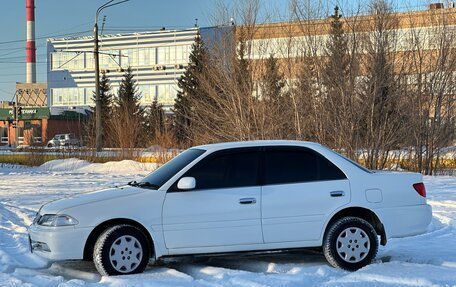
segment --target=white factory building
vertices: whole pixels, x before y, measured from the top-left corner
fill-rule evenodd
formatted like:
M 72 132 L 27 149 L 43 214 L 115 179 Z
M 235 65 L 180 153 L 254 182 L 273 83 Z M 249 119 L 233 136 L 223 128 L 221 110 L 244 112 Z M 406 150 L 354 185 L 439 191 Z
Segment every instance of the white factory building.
M 155 100 L 169 109 L 174 103 L 177 93 L 177 81 L 183 74 L 188 63 L 192 45 L 199 29 L 204 42 L 209 41 L 217 33 L 228 28 L 194 28 L 182 30 L 165 30 L 113 35 L 104 35 L 99 38 L 100 54 L 100 70 L 105 71 L 111 82 L 112 92 L 116 94 L 125 69 L 131 67 L 141 95 L 141 103 L 148 106 Z M 47 56 L 48 106 L 53 110 L 86 109 L 95 104 L 92 100 L 95 85 L 94 68 L 93 37 L 47 39 Z

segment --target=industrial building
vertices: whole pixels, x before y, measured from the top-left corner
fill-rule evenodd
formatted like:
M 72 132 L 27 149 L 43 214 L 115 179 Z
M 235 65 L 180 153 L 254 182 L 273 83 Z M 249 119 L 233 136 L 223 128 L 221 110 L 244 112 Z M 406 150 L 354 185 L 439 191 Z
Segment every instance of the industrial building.
M 217 29 L 221 31 L 225 28 L 195 28 L 180 30 L 169 30 L 163 29 L 158 31 L 100 36 L 99 42 L 100 50 L 99 54 L 101 71 L 106 73 L 111 82 L 112 92 L 116 94 L 126 68 L 131 67 L 141 95 L 141 103 L 148 106 L 155 100 L 167 109 L 172 107 L 177 94 L 177 81 L 182 76 L 189 61 L 189 55 L 196 36 L 199 31 L 203 40 L 212 37 Z M 94 66 L 94 37 L 88 37 L 48 39 L 47 46 L 48 105 L 53 110 L 68 110 L 69 108 L 86 109 L 94 105 L 93 98 L 95 85 Z
M 16 82 L 16 90 L 11 101 L 5 102 L 0 106 L 0 145 L 16 146 L 23 145 L 43 145 L 56 134 L 65 133 L 73 133 L 80 136 L 81 126 L 84 115 L 73 110 L 62 113 L 58 111 L 51 111 L 48 106 L 47 93 L 47 83 L 36 83 L 36 56 L 35 33 L 35 0 L 26 0 L 26 41 L 25 45 L 26 63 L 26 82 Z
M 253 27 L 247 26 L 238 26 L 236 30 L 236 38 L 238 42 L 242 35 L 250 35 L 246 40 L 249 49 L 247 57 L 254 63 L 258 63 L 259 67 L 264 64 L 264 60 L 272 56 L 277 59 L 286 79 L 295 79 L 298 71 L 295 67 L 293 60 L 309 57 L 324 60 L 326 51 L 326 44 L 330 38 L 331 23 L 332 17 L 327 18 L 275 23 L 258 24 Z M 392 27 L 384 28 L 393 30 L 395 46 L 390 48 L 391 52 L 405 56 L 407 52 L 414 52 L 417 48 L 417 41 L 425 51 L 438 51 L 439 40 L 438 36 L 443 32 L 452 40 L 456 32 L 456 5 L 451 2 L 446 6 L 442 3 L 431 3 L 426 10 L 400 12 L 392 13 L 394 24 L 387 24 Z M 349 41 L 354 37 L 362 38 L 374 33 L 375 15 L 367 14 L 343 17 L 339 16 L 345 28 Z M 362 57 L 365 50 L 359 49 L 359 57 Z M 411 68 L 407 72 L 412 74 Z

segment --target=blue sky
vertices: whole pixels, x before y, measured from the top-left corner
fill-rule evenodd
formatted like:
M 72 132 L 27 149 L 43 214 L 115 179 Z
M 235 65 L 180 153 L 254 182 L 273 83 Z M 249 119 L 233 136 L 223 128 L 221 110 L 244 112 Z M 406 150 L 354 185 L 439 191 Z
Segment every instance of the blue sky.
M 193 26 L 197 17 L 200 26 L 209 26 L 218 1 L 231 6 L 233 1 L 225 0 L 129 0 L 131 1 L 105 10 L 100 18 L 100 24 L 104 15 L 106 15 L 106 33 L 124 32 L 138 30 L 155 30 L 161 27 L 174 28 L 187 28 Z M 46 82 L 46 52 L 45 47 L 46 37 L 56 36 L 69 33 L 90 34 L 93 26 L 94 13 L 99 6 L 106 2 L 106 0 L 35 0 L 36 10 L 37 82 Z M 12 100 L 15 88 L 15 82 L 25 81 L 25 31 L 26 27 L 25 16 L 25 0 L 2 0 L 0 6 L 0 100 Z M 279 21 L 285 16 L 289 0 L 260 0 L 263 11 L 275 11 L 273 21 Z M 398 8 L 411 7 L 415 9 L 423 9 L 427 0 L 406 0 L 408 4 L 404 5 L 404 1 L 394 0 L 393 2 Z M 332 7 L 338 3 L 347 9 L 367 1 L 355 0 L 330 0 L 325 2 L 325 6 Z

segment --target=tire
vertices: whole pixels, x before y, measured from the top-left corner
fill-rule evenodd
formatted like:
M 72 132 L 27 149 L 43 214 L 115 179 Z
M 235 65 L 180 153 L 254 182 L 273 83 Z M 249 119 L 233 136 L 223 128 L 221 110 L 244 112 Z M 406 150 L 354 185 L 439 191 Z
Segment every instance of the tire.
M 377 253 L 379 244 L 378 240 L 378 236 L 375 230 L 371 224 L 365 220 L 357 217 L 345 217 L 335 221 L 329 228 L 326 233 L 323 243 L 323 252 L 329 264 L 334 267 L 352 271 L 357 270 L 371 263 Z
M 97 270 L 102 276 L 134 274 L 143 272 L 147 265 L 150 257 L 151 252 L 149 249 L 148 240 L 141 230 L 133 226 L 124 224 L 111 227 L 107 229 L 100 235 L 95 244 L 93 255 L 93 260 Z

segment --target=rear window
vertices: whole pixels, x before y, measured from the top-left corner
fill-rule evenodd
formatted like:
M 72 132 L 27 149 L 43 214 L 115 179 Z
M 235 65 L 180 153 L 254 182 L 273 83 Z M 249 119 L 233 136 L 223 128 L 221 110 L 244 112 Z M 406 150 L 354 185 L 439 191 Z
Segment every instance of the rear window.
M 338 156 L 346 161 L 347 161 L 358 168 L 365 172 L 369 173 L 373 173 L 373 171 L 372 171 L 358 163 L 353 160 L 346 157 L 325 146 L 322 146 L 325 148 Z
M 264 181 L 266 185 L 319 181 L 334 180 L 345 179 L 346 177 L 344 173 L 327 159 L 312 151 L 302 148 L 270 148 L 266 150 L 265 157 L 265 170 Z

